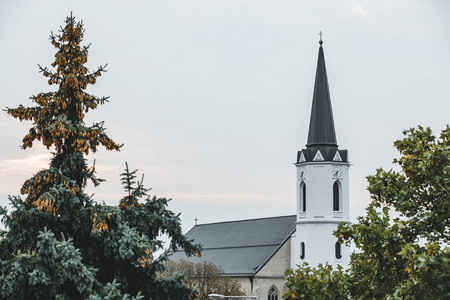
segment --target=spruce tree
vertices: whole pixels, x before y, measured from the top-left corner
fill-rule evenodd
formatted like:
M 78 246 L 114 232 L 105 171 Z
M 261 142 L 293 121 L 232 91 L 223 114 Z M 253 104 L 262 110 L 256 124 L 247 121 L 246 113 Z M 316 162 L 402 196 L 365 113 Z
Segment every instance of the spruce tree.
M 24 183 L 20 191 L 25 199 L 20 196 L 10 196 L 11 212 L 4 208 L 0 208 L 3 223 L 7 230 L 1 233 L 0 248 L 0 295 L 2 299 L 129 299 L 129 294 L 150 299 L 186 299 L 194 297 L 193 291 L 184 285 L 182 276 L 164 277 L 160 275 L 164 269 L 164 262 L 168 260 L 168 251 L 183 248 L 188 255 L 200 255 L 200 247 L 182 235 L 179 216 L 167 209 L 168 199 L 147 195 L 148 189 L 143 186 L 143 180 L 135 182 L 136 171 L 130 171 L 127 166 L 122 176 L 126 194 L 115 207 L 97 203 L 85 193 L 86 183 L 91 180 L 95 187 L 102 182 L 95 174 L 95 166 L 89 166 L 85 157 L 91 152 L 95 152 L 102 146 L 109 150 L 119 151 L 121 146 L 106 134 L 103 121 L 89 126 L 84 123 L 85 114 L 108 101 L 108 97 L 96 97 L 85 92 L 88 85 L 93 85 L 105 71 L 105 65 L 90 73 L 86 65 L 89 46 L 82 46 L 84 31 L 82 22 L 77 22 L 71 13 L 57 34 L 50 33 L 51 44 L 57 49 L 52 66 L 54 70 L 39 66 L 39 70 L 48 80 L 48 84 L 58 86 L 57 91 L 40 93 L 30 98 L 37 106 L 29 107 L 6 108 L 7 113 L 21 121 L 31 121 L 33 125 L 23 140 L 22 149 L 32 148 L 34 142 L 38 141 L 51 150 L 53 155 L 48 168 L 39 171 Z M 154 257 L 154 252 L 163 248 L 163 243 L 157 237 L 164 233 L 170 237 L 170 247 L 158 257 Z

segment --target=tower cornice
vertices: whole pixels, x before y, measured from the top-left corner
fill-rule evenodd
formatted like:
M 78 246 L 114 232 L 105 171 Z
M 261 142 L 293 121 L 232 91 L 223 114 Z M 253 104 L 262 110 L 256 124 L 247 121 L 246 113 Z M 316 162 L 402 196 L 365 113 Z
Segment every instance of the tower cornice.
M 302 219 L 296 221 L 296 224 L 337 224 L 344 223 L 350 225 L 351 223 L 349 220 L 345 219 L 321 219 L 317 218 L 319 219 L 306 219 L 302 220 Z
M 295 166 L 313 165 L 321 165 L 325 164 L 330 165 L 344 165 L 349 166 L 353 165 L 349 162 L 328 161 L 310 161 L 308 162 L 302 162 L 294 163 Z

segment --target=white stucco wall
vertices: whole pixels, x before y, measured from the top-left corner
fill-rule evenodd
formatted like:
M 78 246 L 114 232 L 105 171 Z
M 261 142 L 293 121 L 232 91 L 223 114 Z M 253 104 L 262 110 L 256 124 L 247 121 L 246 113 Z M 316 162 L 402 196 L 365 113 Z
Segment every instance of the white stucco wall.
M 239 283 L 241 286 L 241 290 L 245 292 L 246 295 L 252 295 L 251 286 L 251 282 L 249 277 L 233 277 L 233 279 L 237 279 Z
M 253 295 L 258 297 L 258 299 L 266 299 L 270 288 L 274 285 L 278 291 L 278 299 L 281 299 L 282 294 L 287 290 L 284 285 L 285 281 L 285 277 L 284 273 L 290 266 L 290 239 L 288 239 L 280 248 L 263 267 L 253 278 L 253 292 L 251 289 L 251 282 L 249 277 L 235 277 L 241 285 L 243 291 L 245 291 L 246 295 Z
M 335 253 L 335 244 L 337 239 L 333 234 L 340 222 L 349 222 L 349 163 L 343 162 L 323 162 L 309 162 L 302 164 L 297 164 L 297 213 L 296 232 L 291 239 L 291 268 L 295 268 L 304 262 L 308 263 L 310 266 L 315 267 L 320 263 L 324 264 L 328 263 L 334 266 L 340 265 L 345 268 L 348 266 L 350 250 L 345 245 L 341 245 L 341 249 L 342 259 L 337 259 Z M 339 184 L 340 200 L 339 211 L 333 211 L 333 185 L 337 180 Z M 302 193 L 301 188 L 303 182 L 306 186 L 306 212 L 303 212 L 302 205 Z M 305 245 L 305 257 L 302 261 L 300 257 L 300 245 L 303 241 Z M 335 175 L 336 170 L 339 170 L 338 175 Z
M 254 295 L 259 297 L 257 299 L 267 299 L 267 297 L 269 290 L 272 286 L 276 287 L 278 291 L 278 299 L 281 299 L 282 294 L 285 292 L 285 274 L 286 269 L 290 268 L 290 239 L 288 239 L 257 274 L 255 275 L 254 280 Z

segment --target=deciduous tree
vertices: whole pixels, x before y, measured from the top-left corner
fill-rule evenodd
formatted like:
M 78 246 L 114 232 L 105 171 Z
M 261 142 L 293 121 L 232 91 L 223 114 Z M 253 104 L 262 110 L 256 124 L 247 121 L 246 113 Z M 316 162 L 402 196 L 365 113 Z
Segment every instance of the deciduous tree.
M 325 266 L 319 265 L 317 269 L 311 267 L 306 264 L 300 268 L 295 270 L 290 269 L 286 271 L 287 281 L 285 285 L 290 290 L 284 294 L 284 299 L 315 299 L 319 300 L 338 299 L 346 299 L 349 294 L 347 289 L 348 275 L 340 268 L 334 271 L 332 266 L 327 264 Z
M 208 295 L 213 293 L 218 294 L 235 296 L 246 295 L 241 289 L 239 282 L 235 279 L 225 276 L 224 271 L 220 268 L 212 263 L 204 261 L 203 262 L 195 263 L 184 260 L 179 261 L 171 261 L 166 264 L 166 270 L 164 273 L 165 276 L 170 276 L 173 274 L 184 274 L 186 277 L 186 283 L 188 287 L 196 290 L 198 300 L 207 300 L 209 299 Z
M 358 222 L 352 225 L 340 224 L 335 234 L 341 242 L 352 243 L 359 249 L 351 255 L 350 267 L 348 271 L 348 277 L 344 277 L 346 290 L 335 298 L 372 299 L 450 299 L 450 252 L 448 246 L 450 239 L 450 127 L 445 128 L 439 137 L 434 136 L 430 129 L 418 126 L 404 132 L 405 138 L 394 143 L 401 156 L 393 161 L 399 166 L 399 171 L 378 169 L 375 175 L 367 177 L 372 201 L 367 209 L 367 215 L 358 218 Z M 293 295 L 302 294 L 308 287 L 302 284 L 293 284 L 285 297 L 289 299 Z M 295 273 L 288 273 L 288 282 L 295 281 L 295 276 L 308 276 L 309 269 L 301 269 Z M 329 272 L 319 266 L 318 273 L 328 272 L 327 278 L 338 276 L 338 271 Z M 320 279 L 320 285 L 324 284 L 325 279 Z

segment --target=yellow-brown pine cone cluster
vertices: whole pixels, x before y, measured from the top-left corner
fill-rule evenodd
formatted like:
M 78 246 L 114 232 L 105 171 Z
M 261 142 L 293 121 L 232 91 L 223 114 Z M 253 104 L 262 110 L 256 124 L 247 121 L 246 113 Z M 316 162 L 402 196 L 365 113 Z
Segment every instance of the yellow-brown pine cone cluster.
M 38 172 L 38 173 L 34 176 L 26 181 L 25 182 L 20 190 L 21 194 L 25 195 L 26 194 L 32 197 L 32 198 L 36 198 L 42 191 L 45 186 L 55 183 L 57 179 L 57 175 L 47 170 L 46 170 Z
M 99 139 L 100 143 L 108 150 L 114 150 L 118 151 L 120 148 L 121 147 L 117 144 L 111 139 L 107 137 L 104 137 Z
M 135 208 L 133 207 L 143 206 L 143 204 L 141 204 L 136 200 L 133 199 L 131 202 L 132 203 L 127 204 L 125 201 L 121 200 L 118 206 L 123 210 L 126 210 L 130 208 L 130 207 Z
M 54 93 L 41 93 L 37 95 L 32 97 L 32 100 L 38 104 L 40 106 L 44 108 L 48 108 L 51 101 L 53 101 L 54 97 Z
M 201 251 L 199 251 L 197 252 L 192 249 L 190 250 L 192 251 L 190 251 L 193 256 L 201 257 L 202 255 Z
M 148 248 L 145 251 L 145 256 L 143 258 L 139 258 L 138 260 L 139 264 L 142 268 L 145 268 L 149 266 L 150 265 L 152 260 L 152 256 Z
M 21 121 L 26 120 L 31 120 L 34 118 L 34 114 L 36 110 L 36 108 L 26 108 L 21 105 L 17 108 L 13 109 L 8 109 L 7 113 L 15 118 L 17 118 Z
M 33 204 L 38 210 L 52 213 L 55 216 L 58 209 L 55 205 L 55 200 L 50 193 L 43 193 L 38 199 L 33 202 Z
M 91 234 L 96 233 L 101 233 L 105 231 L 109 231 L 109 228 L 106 220 L 103 215 L 99 215 L 98 213 L 94 213 L 91 217 L 92 226 L 91 233 Z M 107 217 L 110 218 L 110 214 L 108 214 Z

